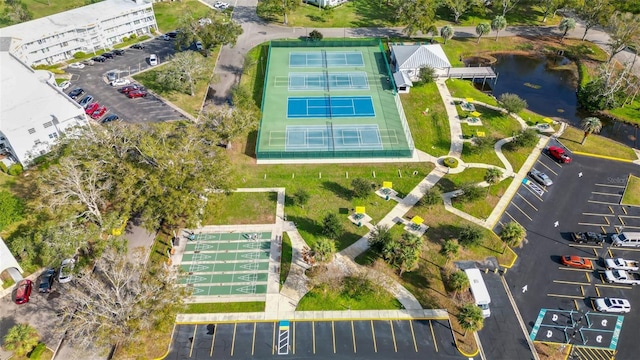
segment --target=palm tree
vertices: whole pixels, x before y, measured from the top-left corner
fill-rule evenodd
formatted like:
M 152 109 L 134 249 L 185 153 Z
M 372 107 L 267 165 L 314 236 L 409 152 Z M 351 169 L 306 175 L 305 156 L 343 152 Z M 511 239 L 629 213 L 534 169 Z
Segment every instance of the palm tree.
M 313 245 L 314 257 L 318 262 L 326 262 L 330 260 L 333 256 L 336 251 L 335 241 L 327 238 L 321 238 Z
M 500 31 L 506 28 L 507 24 L 507 22 L 504 16 L 498 15 L 492 20 L 491 25 L 491 29 L 495 31 L 496 31 L 496 36 L 495 40 L 497 41 L 498 37 Z
M 493 167 L 489 168 L 488 168 L 485 174 L 484 179 L 488 184 L 487 191 L 487 197 L 488 195 L 490 190 L 490 186 L 491 186 L 499 182 L 502 176 L 502 172 L 500 169 Z
M 507 245 L 514 246 L 518 246 L 522 240 L 526 237 L 526 231 L 521 225 L 516 222 L 510 222 L 503 225 L 502 230 L 500 233 L 500 238 L 505 242 L 505 246 Z
M 581 127 L 584 132 L 584 136 L 580 144 L 583 145 L 590 134 L 594 133 L 598 134 L 601 130 L 603 125 L 599 118 L 595 117 L 590 117 L 583 119 L 581 123 Z
M 482 36 L 486 35 L 487 34 L 491 31 L 491 25 L 486 23 L 481 23 L 476 26 L 476 33 L 478 36 L 477 44 L 478 43 L 479 43 Z
M 451 39 L 453 36 L 455 32 L 451 26 L 450 25 L 446 25 L 442 27 L 440 31 L 440 35 L 444 40 L 444 44 L 446 45 L 447 40 Z
M 569 31 L 575 29 L 576 25 L 576 23 L 575 19 L 571 18 L 564 18 L 560 23 L 558 27 L 563 33 L 561 39 L 561 41 L 563 41 Z
M 30 352 L 39 342 L 39 335 L 36 329 L 25 323 L 26 324 L 17 324 L 10 328 L 4 338 L 4 347 L 8 350 L 14 351 L 16 355 L 22 356 Z
M 467 303 L 459 309 L 460 311 L 456 317 L 461 326 L 465 331 L 465 337 L 468 330 L 475 331 L 480 330 L 483 326 L 483 321 L 482 310 L 477 306 L 473 303 Z
M 449 286 L 454 292 L 454 298 L 456 297 L 458 292 L 469 287 L 469 280 L 466 274 L 462 271 L 458 270 L 450 275 L 448 281 Z

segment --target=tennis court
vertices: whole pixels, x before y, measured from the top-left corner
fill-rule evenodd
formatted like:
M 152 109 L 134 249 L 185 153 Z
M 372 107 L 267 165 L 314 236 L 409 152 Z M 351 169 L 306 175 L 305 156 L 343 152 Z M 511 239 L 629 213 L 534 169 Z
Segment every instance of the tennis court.
M 256 147 L 257 160 L 280 159 L 373 158 L 383 157 L 410 158 L 413 154 L 414 146 L 401 103 L 397 95 L 384 50 L 379 39 L 360 39 L 356 40 L 308 42 L 298 41 L 271 41 L 266 68 L 261 120 Z
M 187 243 L 181 262 L 180 268 L 185 274 L 178 279 L 178 283 L 188 286 L 193 296 L 205 296 L 266 294 L 271 242 L 271 232 L 259 232 L 257 233 L 210 233 L 196 234 L 194 239 Z

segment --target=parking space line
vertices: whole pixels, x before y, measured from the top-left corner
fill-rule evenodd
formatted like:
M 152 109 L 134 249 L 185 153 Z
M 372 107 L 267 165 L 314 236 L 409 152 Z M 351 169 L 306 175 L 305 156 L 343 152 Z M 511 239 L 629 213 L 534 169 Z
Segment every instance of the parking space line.
M 632 248 L 616 248 L 613 250 L 619 250 L 623 251 L 621 250 L 627 251 L 640 252 L 640 249 Z
M 528 216 L 528 214 L 526 213 L 519 207 L 514 203 L 511 204 L 516 208 L 531 221 L 532 221 L 532 218 Z
M 631 218 L 640 219 L 640 216 L 624 215 L 618 215 L 618 217 L 627 218 Z M 624 208 L 625 207 L 621 208 L 624 209 Z
M 232 357 L 234 353 L 235 343 L 236 333 L 237 323 L 238 322 L 234 323 L 234 326 L 232 339 L 231 350 L 230 354 Z
M 582 248 L 602 248 L 602 246 L 589 245 L 575 244 L 568 244 L 569 247 Z
M 597 253 L 596 248 L 591 249 L 593 250 L 595 256 L 598 256 L 598 251 Z
M 418 352 L 418 349 L 416 340 L 414 330 L 412 325 L 412 321 L 413 320 L 409 319 L 409 323 L 413 340 L 414 344 L 415 352 Z
M 193 335 L 192 337 L 190 350 L 189 355 L 189 357 L 192 357 L 193 348 L 195 343 L 196 337 L 196 333 L 198 325 L 196 324 L 195 323 Z
M 579 296 L 568 295 L 558 294 L 552 294 L 548 293 L 547 296 L 552 297 L 568 298 L 573 299 L 582 299 L 585 297 Z
M 553 280 L 554 283 L 564 284 L 581 285 L 591 285 L 590 283 L 578 282 L 573 281 L 557 280 Z
M 517 220 L 507 211 L 505 211 L 505 214 L 510 217 L 513 221 L 517 222 Z
M 543 201 L 541 197 L 535 192 L 533 190 L 532 191 L 530 187 L 526 186 L 525 189 L 528 191 L 539 200 L 542 202 Z M 544 188 L 543 191 L 546 191 Z
M 334 355 L 336 352 L 336 347 L 335 334 L 334 321 L 331 321 L 332 335 L 333 347 Z
M 621 188 L 625 188 L 626 186 L 619 185 L 603 184 L 596 183 L 595 185 L 598 186 L 610 187 Z
M 621 197 L 622 195 L 614 193 L 598 192 L 593 192 L 591 193 L 597 195 L 612 196 L 616 196 Z
M 543 166 L 547 169 L 552 173 L 557 176 L 559 174 L 557 173 L 548 166 L 547 165 L 540 161 L 538 161 L 539 164 Z M 561 166 L 555 163 L 553 164 L 555 164 L 561 168 Z
M 599 226 L 597 227 L 604 226 L 609 226 L 609 224 L 605 224 L 589 223 L 584 223 L 580 222 L 577 224 L 581 225 L 590 226 Z
M 587 272 L 585 272 L 585 274 L 587 282 L 589 282 L 589 284 L 591 283 L 590 276 L 589 278 L 589 273 Z
M 372 335 L 374 347 L 374 350 L 377 354 L 377 345 L 375 336 L 375 332 L 373 322 L 373 320 L 370 320 L 371 323 Z
M 436 352 L 440 351 L 438 349 L 437 343 L 434 332 L 432 325 L 432 320 L 429 320 L 429 324 L 432 336 L 432 337 Z
M 606 284 L 595 284 L 596 287 L 605 287 L 617 289 L 632 289 L 632 287 L 630 286 L 612 285 Z
M 596 285 L 595 290 L 598 297 L 602 296 L 600 294 L 600 293 L 599 289 Z
M 576 309 L 576 310 L 580 310 L 579 309 L 578 303 L 576 299 L 572 300 L 574 301 L 574 305 Z
M 276 324 L 274 321 L 273 326 L 273 330 L 272 347 L 272 355 L 276 354 L 275 353 L 276 341 Z
M 295 350 L 296 344 L 295 340 L 296 334 L 296 323 L 295 321 L 291 324 L 293 325 L 292 332 L 292 338 L 293 342 L 292 347 L 292 352 L 295 356 Z
M 640 226 L 634 226 L 628 225 L 624 225 L 624 228 L 627 229 L 640 229 Z M 624 249 L 627 250 L 633 250 L 631 249 Z
M 590 272 L 594 270 L 590 269 L 580 269 L 564 267 L 558 267 L 559 270 L 571 271 L 584 272 Z
M 354 325 L 353 320 L 351 320 L 352 335 L 353 345 L 354 353 L 356 353 L 357 352 L 356 341 Z
M 389 320 L 389 322 L 391 330 L 392 338 L 394 346 L 394 349 L 396 353 L 397 351 L 397 346 L 396 342 L 394 329 L 393 325 L 392 320 Z
M 618 203 L 614 203 L 598 201 L 592 200 L 588 200 L 589 203 L 601 204 L 608 205 L 616 205 L 616 206 L 620 204 Z
M 585 295 L 584 288 L 582 285 L 580 286 L 581 294 L 584 298 Z M 575 299 L 574 300 L 575 302 Z
M 596 216 L 611 217 L 615 217 L 615 215 L 613 214 L 594 213 L 593 213 L 582 213 L 582 215 L 589 216 Z
M 254 322 L 254 326 L 252 340 L 252 348 L 251 352 L 252 356 L 254 355 L 255 343 L 256 332 L 257 322 Z
M 315 339 L 315 321 L 312 321 L 312 342 L 313 354 L 317 353 L 316 352 Z
M 538 211 L 538 209 L 525 198 L 521 195 L 518 192 L 517 195 L 521 198 L 536 211 Z
M 213 355 L 214 345 L 217 329 L 217 326 L 214 325 L 214 329 L 213 333 L 211 346 L 210 351 L 210 357 L 214 356 Z

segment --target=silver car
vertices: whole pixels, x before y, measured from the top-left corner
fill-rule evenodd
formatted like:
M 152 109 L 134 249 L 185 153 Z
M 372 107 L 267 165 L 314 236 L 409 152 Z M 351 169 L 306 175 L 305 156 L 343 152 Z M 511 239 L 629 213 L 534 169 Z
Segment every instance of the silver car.
M 531 178 L 540 184 L 544 186 L 549 186 L 553 184 L 553 181 L 549 178 L 550 177 L 543 172 L 532 168 L 528 175 Z
M 62 262 L 58 275 L 58 279 L 59 283 L 66 283 L 71 281 L 73 277 L 72 274 L 73 269 L 75 265 L 75 260 L 73 259 L 66 259 Z

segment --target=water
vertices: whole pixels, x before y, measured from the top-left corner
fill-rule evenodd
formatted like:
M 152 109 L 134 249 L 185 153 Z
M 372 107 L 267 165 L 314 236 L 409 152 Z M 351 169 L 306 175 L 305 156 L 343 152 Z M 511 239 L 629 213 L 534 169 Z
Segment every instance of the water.
M 509 54 L 495 56 L 497 60 L 492 66 L 498 74 L 498 78 L 493 90 L 494 95 L 498 97 L 504 93 L 514 93 L 527 101 L 530 110 L 553 119 L 566 122 L 578 128 L 582 119 L 589 116 L 589 114 L 579 111 L 576 93 L 577 83 L 576 77 L 571 70 L 558 70 L 553 68 L 557 66 L 562 66 L 572 63 L 569 59 L 561 56 L 548 58 L 544 57 L 533 57 Z M 604 125 L 600 135 L 607 137 L 636 148 L 640 148 L 639 131 L 637 127 L 614 121 L 609 121 L 601 118 Z

